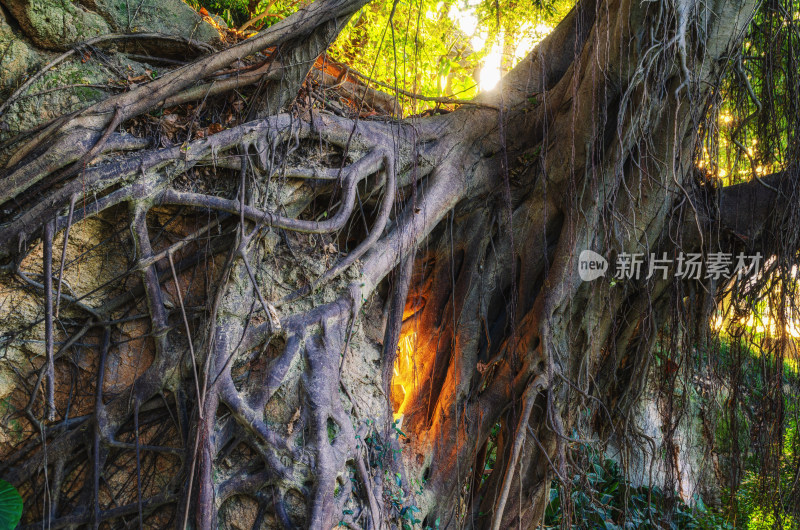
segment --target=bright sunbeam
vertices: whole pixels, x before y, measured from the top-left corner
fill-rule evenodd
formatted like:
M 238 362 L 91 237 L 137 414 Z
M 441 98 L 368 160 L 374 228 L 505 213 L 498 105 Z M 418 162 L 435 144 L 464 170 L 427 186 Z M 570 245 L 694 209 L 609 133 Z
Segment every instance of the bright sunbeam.
M 495 43 L 490 51 L 485 58 L 484 63 L 480 71 L 479 82 L 481 91 L 489 91 L 495 88 L 501 79 L 502 53 L 502 37 L 499 43 Z
M 478 82 L 480 91 L 484 92 L 492 90 L 496 87 L 502 77 L 503 67 L 512 67 L 518 62 L 554 28 L 548 24 L 531 21 L 523 24 L 514 36 L 515 42 L 511 43 L 513 49 L 507 51 L 506 63 L 511 63 L 504 65 L 504 54 L 505 40 L 502 32 L 496 37 L 482 63 L 479 73 Z M 456 23 L 458 28 L 469 41 L 473 52 L 480 53 L 484 51 L 488 44 L 488 32 L 480 30 L 480 22 L 477 15 L 474 2 L 469 2 L 461 8 L 454 5 L 450 8 L 448 15 Z

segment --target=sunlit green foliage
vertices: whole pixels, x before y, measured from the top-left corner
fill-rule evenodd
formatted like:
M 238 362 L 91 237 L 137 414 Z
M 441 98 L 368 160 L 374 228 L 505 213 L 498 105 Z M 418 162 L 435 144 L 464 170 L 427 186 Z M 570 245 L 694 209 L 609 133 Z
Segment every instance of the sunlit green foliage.
M 343 63 L 377 83 L 375 87 L 391 93 L 395 88 L 402 92 L 435 97 L 445 96 L 460 99 L 471 99 L 480 91 L 489 90 L 539 42 L 549 33 L 575 4 L 575 0 L 374 0 L 355 15 L 328 52 L 332 58 Z M 202 8 L 221 17 L 231 27 L 239 27 L 265 12 L 270 13 L 252 25 L 252 29 L 263 29 L 295 11 L 304 4 L 306 0 L 187 0 L 196 9 Z M 399 93 L 399 98 L 406 113 L 416 113 L 435 105 Z
M 775 358 L 773 353 L 763 351 L 762 340 L 772 341 L 765 337 L 755 340 L 750 337 L 737 339 L 729 337 L 708 350 L 698 348 L 700 364 L 713 363 L 713 371 L 729 381 L 738 381 L 738 392 L 732 395 L 730 387 L 723 392 L 726 408 L 717 425 L 715 436 L 715 449 L 725 469 L 742 466 L 741 484 L 733 484 L 735 493 L 732 499 L 728 488 L 723 496 L 728 519 L 735 522 L 735 527 L 755 530 L 798 527 L 795 478 L 800 460 L 800 440 L 797 429 L 799 411 L 796 393 L 800 379 L 798 373 L 783 361 Z M 770 421 L 769 415 L 777 415 L 778 423 Z M 779 381 L 779 388 L 771 383 L 772 378 Z M 768 377 L 769 373 L 778 373 L 779 377 Z M 742 462 L 738 463 L 734 455 L 740 455 Z
M 571 6 L 571 2 L 564 0 L 545 0 L 541 2 L 501 2 L 462 0 L 405 2 L 386 0 L 381 3 L 372 3 L 357 15 L 332 48 L 331 54 L 378 81 L 405 91 L 431 96 L 473 97 L 480 88 L 488 89 L 500 73 L 513 67 L 560 19 Z M 408 106 L 415 107 L 415 102 L 404 102 Z
M 532 2 L 479 0 L 412 0 L 408 2 L 396 0 L 379 0 L 368 5 L 356 15 L 331 48 L 331 56 L 381 84 L 384 91 L 393 89 L 426 96 L 446 96 L 462 99 L 472 98 L 481 90 L 490 90 L 502 74 L 514 67 L 563 17 L 574 4 L 573 0 L 541 0 Z M 408 112 L 415 113 L 434 105 L 400 95 L 401 104 Z
M 798 527 L 796 499 L 797 477 L 796 475 L 800 461 L 800 447 L 798 441 L 797 407 L 791 399 L 786 399 L 787 414 L 786 427 L 780 439 L 776 442 L 772 442 L 776 447 L 760 448 L 748 459 L 742 483 L 736 493 L 736 519 L 742 522 L 742 527 L 751 530 L 771 530 L 775 528 L 789 529 Z M 764 473 L 762 463 L 765 451 L 770 451 L 773 458 L 777 458 L 777 473 Z
M 759 463 L 757 458 L 750 459 L 741 485 L 736 494 L 736 519 L 741 522 L 740 527 L 752 530 L 794 529 L 798 527 L 798 519 L 788 511 L 779 500 L 783 498 L 791 499 L 800 451 L 797 442 L 797 420 L 792 418 L 783 438 L 783 449 L 780 461 L 779 484 L 773 484 L 773 477 L 759 473 Z

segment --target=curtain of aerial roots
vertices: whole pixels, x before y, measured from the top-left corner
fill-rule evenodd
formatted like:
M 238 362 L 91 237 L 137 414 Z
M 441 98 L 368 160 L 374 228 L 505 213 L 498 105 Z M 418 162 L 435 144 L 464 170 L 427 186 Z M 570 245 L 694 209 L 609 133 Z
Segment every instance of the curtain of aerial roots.
M 516 133 L 504 138 L 497 162 L 502 169 L 503 158 L 524 162 L 535 151 L 534 162 L 496 175 L 498 188 L 506 188 L 488 208 L 485 200 L 465 200 L 441 223 L 417 254 L 402 324 L 392 399 L 404 432 L 411 433 L 409 467 L 439 496 L 427 519 L 478 527 L 533 526 L 541 519 L 552 477 L 568 489 L 565 479 L 580 471 L 581 462 L 567 473 L 567 448 L 612 432 L 624 442 L 647 439 L 627 417 L 651 375 L 652 350 L 666 320 L 666 346 L 680 363 L 696 336 L 690 330 L 704 327 L 713 304 L 699 293 L 716 290 L 716 284 L 685 286 L 671 275 L 631 281 L 581 282 L 577 277 L 577 256 L 585 249 L 597 250 L 613 263 L 621 253 L 660 253 L 700 252 L 713 206 L 701 203 L 706 192 L 695 187 L 694 156 L 699 125 L 709 93 L 707 81 L 720 79 L 727 50 L 740 40 L 754 4 L 610 4 L 599 4 L 592 16 L 595 21 L 567 74 L 537 98 L 552 115 L 543 123 L 511 115 L 503 125 Z M 714 245 L 729 249 L 754 250 L 720 240 L 718 225 Z M 664 392 L 674 394 L 678 380 L 671 373 Z M 650 30 L 631 36 L 631 19 Z M 690 298 L 692 317 L 675 315 Z M 485 470 L 496 453 L 496 461 L 488 477 Z M 675 489 L 674 479 L 665 488 Z
M 795 382 L 799 358 L 796 345 L 798 335 L 797 304 L 798 216 L 797 159 L 798 153 L 797 124 L 800 116 L 794 103 L 800 95 L 800 87 L 793 73 L 784 78 L 784 72 L 796 72 L 795 50 L 800 37 L 795 21 L 800 7 L 795 1 L 774 1 L 761 3 L 746 39 L 748 50 L 732 60 L 728 99 L 715 98 L 701 130 L 705 134 L 699 166 L 728 182 L 750 181 L 770 195 L 777 191 L 782 204 L 790 205 L 762 226 L 742 209 L 729 212 L 740 217 L 735 229 L 738 246 L 748 254 L 760 253 L 763 262 L 757 278 L 707 285 L 715 300 L 702 293 L 687 291 L 675 319 L 694 335 L 695 342 L 680 348 L 674 339 L 664 353 L 680 365 L 674 374 L 661 374 L 670 396 L 680 394 L 680 378 L 693 377 L 703 395 L 716 397 L 704 401 L 704 426 L 716 424 L 726 432 L 728 448 L 719 475 L 730 488 L 728 502 L 735 507 L 746 469 L 757 461 L 756 487 L 749 491 L 753 502 L 765 507 L 779 526 L 788 514 L 797 518 L 800 483 L 785 480 L 787 471 L 797 478 L 798 468 L 791 455 L 797 455 L 798 437 L 792 436 L 790 426 L 797 421 L 797 407 L 800 391 Z M 773 186 L 763 183 L 765 173 L 784 172 L 789 180 Z M 697 323 L 710 313 L 712 334 L 708 337 Z M 686 395 L 673 405 L 688 411 Z M 752 200 L 747 211 L 758 211 L 760 202 Z M 732 209 L 722 201 L 719 213 Z

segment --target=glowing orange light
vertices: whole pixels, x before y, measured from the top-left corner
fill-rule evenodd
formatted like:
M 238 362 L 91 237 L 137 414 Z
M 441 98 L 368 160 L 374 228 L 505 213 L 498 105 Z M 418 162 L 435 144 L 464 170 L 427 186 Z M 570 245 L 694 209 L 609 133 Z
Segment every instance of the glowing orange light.
M 416 386 L 415 377 L 414 354 L 416 349 L 417 337 L 416 332 L 409 332 L 402 336 L 399 341 L 397 354 L 394 365 L 394 376 L 392 380 L 391 391 L 391 398 L 393 406 L 395 419 L 402 417 L 406 403 L 408 395 L 412 389 Z

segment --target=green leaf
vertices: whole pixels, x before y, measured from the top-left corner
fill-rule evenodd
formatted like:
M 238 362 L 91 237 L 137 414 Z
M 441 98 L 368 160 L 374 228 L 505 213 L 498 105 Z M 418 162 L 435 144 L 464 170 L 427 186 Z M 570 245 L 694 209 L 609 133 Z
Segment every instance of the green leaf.
M 614 494 L 618 488 L 619 484 L 619 480 L 615 480 L 609 484 L 605 491 L 610 494 Z
M 0 530 L 12 530 L 17 527 L 22 515 L 23 505 L 23 501 L 18 491 L 11 484 L 4 480 L 0 480 Z
M 702 514 L 704 514 L 708 512 L 708 510 L 705 504 L 700 496 L 696 496 L 695 501 L 695 508 Z

